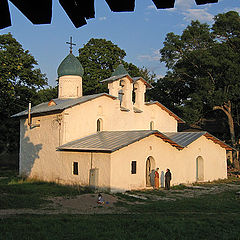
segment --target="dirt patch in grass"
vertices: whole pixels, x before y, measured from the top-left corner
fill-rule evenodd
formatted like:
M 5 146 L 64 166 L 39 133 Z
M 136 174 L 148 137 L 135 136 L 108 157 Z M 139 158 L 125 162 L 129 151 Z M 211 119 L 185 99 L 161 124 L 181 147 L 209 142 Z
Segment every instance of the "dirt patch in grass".
M 162 204 L 166 204 L 166 209 L 170 207 L 174 208 L 174 204 L 184 201 L 183 203 L 189 201 L 196 201 L 203 197 L 205 199 L 210 198 L 214 198 L 215 195 L 231 193 L 236 200 L 240 199 L 239 195 L 235 194 L 240 191 L 240 181 L 236 182 L 232 181 L 233 182 L 210 183 L 206 183 L 198 185 L 186 185 L 180 188 L 174 187 L 169 191 L 161 189 L 157 190 L 150 190 L 132 191 L 125 193 L 114 194 L 102 193 L 105 203 L 106 204 L 97 204 L 98 193 L 86 193 L 73 195 L 69 194 L 58 196 L 47 196 L 43 198 L 44 202 L 32 209 L 30 205 L 25 205 L 20 208 L 4 209 L 0 209 L 0 218 L 3 218 L 15 215 L 24 214 L 35 214 L 39 215 L 54 214 L 105 214 L 128 213 L 133 209 L 141 205 L 143 208 L 145 204 L 148 209 L 149 204 L 153 204 L 161 206 Z M 0 193 L 0 198 L 3 197 L 8 198 L 7 193 Z M 224 201 L 225 197 L 221 200 Z M 212 200 L 208 202 L 212 203 Z
M 19 209 L 4 209 L 0 210 L 0 218 L 6 217 L 11 215 L 28 214 L 36 214 L 40 215 L 49 214 L 109 214 L 122 213 L 127 212 L 125 208 L 118 207 L 118 208 L 114 207 L 115 203 L 117 203 L 118 199 L 117 197 L 109 194 L 102 194 L 103 198 L 104 198 L 105 202 L 104 204 L 98 204 L 97 201 L 98 194 L 94 193 L 92 194 L 85 194 L 72 197 L 52 197 L 46 199 L 52 203 L 47 204 L 43 204 L 39 209 L 25 209 L 27 208 Z
M 105 202 L 104 204 L 98 204 L 97 201 L 98 194 L 83 194 L 85 195 L 80 195 L 73 198 L 60 197 L 56 197 L 49 199 L 53 202 L 51 206 L 61 212 L 63 212 L 62 211 L 70 213 L 85 213 L 89 214 L 100 213 L 115 213 L 117 209 L 114 209 L 114 204 L 118 201 L 118 197 L 108 194 L 102 194 L 103 197 Z

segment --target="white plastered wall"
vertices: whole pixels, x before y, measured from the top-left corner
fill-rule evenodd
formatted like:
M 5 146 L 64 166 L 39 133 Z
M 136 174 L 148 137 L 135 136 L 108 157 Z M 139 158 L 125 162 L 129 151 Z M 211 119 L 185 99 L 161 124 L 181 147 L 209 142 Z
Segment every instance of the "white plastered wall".
M 70 141 L 92 134 L 96 132 L 96 123 L 98 118 L 103 119 L 103 130 L 113 130 L 117 131 L 122 130 L 142 130 L 149 129 L 150 121 L 154 120 L 155 129 L 162 131 L 173 131 L 176 127 L 176 120 L 156 105 L 145 106 L 145 111 L 143 113 L 123 112 L 119 110 L 119 101 L 103 96 L 88 102 L 70 108 L 59 114 L 46 115 L 32 118 L 33 125 L 40 122 L 40 127 L 28 127 L 26 118 L 20 121 L 20 174 L 26 175 L 48 181 L 57 181 L 67 183 L 79 183 L 86 184 L 89 180 L 88 176 L 90 168 L 89 164 L 89 153 L 84 153 L 60 152 L 55 150 L 58 146 Z M 110 154 L 98 154 L 94 153 L 95 165 L 91 168 L 99 168 L 100 172 L 100 185 L 104 187 L 110 185 L 112 189 L 116 188 L 123 189 L 132 189 L 145 187 L 146 176 L 145 175 L 147 157 L 152 156 L 155 160 L 155 167 L 160 167 L 160 174 L 169 167 L 173 173 L 173 177 L 172 184 L 192 182 L 196 182 L 196 157 L 201 156 L 204 161 L 204 181 L 227 177 L 225 150 L 218 145 L 203 136 L 183 150 L 179 150 L 155 136 L 151 136 L 132 144 L 111 154 L 111 162 L 109 159 Z M 81 171 L 85 168 L 79 179 L 72 175 L 72 165 L 73 161 L 79 161 L 79 166 Z M 137 161 L 137 175 L 131 175 L 131 161 Z
M 142 113 L 135 113 L 134 111 L 126 112 L 120 110 L 120 105 L 119 100 L 115 100 L 109 97 L 105 96 L 101 96 L 93 100 L 75 106 L 71 108 L 66 109 L 63 114 L 64 115 L 63 124 L 64 131 L 63 138 L 63 143 L 65 143 L 96 133 L 97 129 L 97 119 L 101 118 L 103 123 L 103 131 L 115 131 L 138 130 L 150 130 L 150 122 L 154 120 L 154 129 L 163 132 L 177 132 L 177 121 L 165 111 L 156 105 L 145 105 Z
M 210 181 L 219 179 L 223 179 L 227 177 L 226 150 L 203 136 L 183 150 L 179 150 L 155 136 L 150 136 L 142 140 L 134 143 L 111 154 L 111 191 L 121 191 L 133 189 L 140 189 L 146 187 L 146 161 L 149 156 L 153 157 L 155 161 L 155 168 L 159 167 L 160 180 L 160 186 L 164 184 L 163 175 L 168 167 L 172 171 L 172 179 L 171 184 L 190 183 L 196 182 L 196 159 L 198 156 L 202 156 L 204 163 L 204 181 Z M 131 174 L 131 161 L 137 161 L 137 174 Z
M 139 80 L 137 80 L 134 84 L 135 100 L 134 106 L 137 108 L 142 109 L 144 107 L 145 99 L 146 86 L 143 81 Z
M 52 115 L 48 115 L 36 117 L 32 117 L 32 127 L 28 126 L 27 119 L 20 119 L 20 140 L 19 173 L 33 178 L 39 178 L 43 180 L 51 180 L 57 178 L 56 172 L 60 170 L 59 167 L 59 155 L 56 149 L 61 143 L 61 131 L 59 123 L 57 120 L 58 119 L 57 114 Z M 35 127 L 36 123 L 39 124 L 40 122 L 40 127 Z
M 101 187 L 108 188 L 110 184 L 110 154 L 106 153 L 75 152 L 56 151 L 56 148 L 63 143 L 61 143 L 63 128 L 61 124 L 63 120 L 59 122 L 57 119 L 59 120 L 65 115 L 59 114 L 51 115 L 31 118 L 33 125 L 40 120 L 40 127 L 34 127 L 30 128 L 27 124 L 27 120 L 22 119 L 20 122 L 20 149 L 19 174 L 46 181 L 52 181 L 64 184 L 70 184 L 89 185 L 89 172 L 91 168 L 99 168 L 99 186 Z M 78 162 L 79 170 L 79 175 L 73 175 L 73 162 Z
M 97 119 L 102 118 L 103 130 L 108 131 L 135 130 L 143 130 L 150 129 L 150 122 L 154 120 L 155 129 L 162 131 L 175 131 L 177 123 L 175 119 L 155 105 L 145 106 L 145 111 L 141 113 L 128 112 L 124 112 L 119 109 L 119 100 L 115 100 L 106 96 L 103 96 L 90 101 L 67 109 L 61 113 L 35 117 L 32 117 L 33 126 L 40 121 L 40 127 L 29 127 L 27 124 L 27 119 L 20 119 L 20 174 L 51 181 L 59 177 L 55 172 L 61 171 L 61 164 L 59 164 L 59 154 L 56 150 L 57 147 L 63 144 L 80 138 L 92 134 L 96 133 L 97 127 Z M 165 121 L 165 129 L 163 126 Z
M 99 186 L 105 188 L 111 187 L 112 191 L 119 191 L 133 189 L 144 188 L 146 183 L 146 161 L 149 156 L 153 157 L 155 161 L 155 167 L 159 167 L 160 176 L 168 167 L 172 171 L 173 177 L 171 184 L 190 183 L 196 181 L 196 157 L 201 156 L 204 161 L 204 181 L 227 178 L 226 153 L 225 149 L 216 144 L 212 141 L 207 139 L 203 136 L 182 150 L 178 150 L 158 137 L 152 135 L 112 153 L 91 153 L 75 152 L 70 152 L 56 151 L 56 147 L 61 144 L 61 133 L 63 129 L 56 119 L 59 119 L 58 115 L 47 115 L 49 116 L 36 117 L 32 119 L 33 123 L 40 120 L 40 127 L 30 128 L 27 124 L 27 120 L 21 120 L 21 130 L 20 135 L 21 139 L 20 150 L 20 174 L 47 181 L 53 181 L 66 184 L 73 184 L 88 185 L 89 181 L 89 172 L 91 168 L 99 168 Z M 73 175 L 72 168 L 73 162 L 79 162 L 79 175 Z M 137 174 L 131 174 L 131 161 L 137 161 Z M 59 125 L 61 127 L 59 133 Z M 43 134 L 41 132 L 45 129 Z
M 111 172 L 110 166 L 111 162 L 110 161 L 110 153 L 82 152 L 74 152 L 60 151 L 60 157 L 61 171 L 58 176 L 60 177 L 59 182 L 63 184 L 76 184 L 84 186 L 89 186 L 89 177 L 90 169 L 98 168 L 99 172 L 99 176 L 98 185 L 100 188 L 104 188 L 108 189 L 110 185 L 110 170 Z M 78 175 L 73 175 L 73 162 L 78 162 Z

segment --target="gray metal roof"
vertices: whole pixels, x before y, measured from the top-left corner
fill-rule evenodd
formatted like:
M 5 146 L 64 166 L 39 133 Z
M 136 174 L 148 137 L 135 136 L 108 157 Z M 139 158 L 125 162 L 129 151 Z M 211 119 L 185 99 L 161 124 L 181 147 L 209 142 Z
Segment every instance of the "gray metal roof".
M 187 147 L 190 144 L 202 136 L 204 136 L 208 139 L 219 145 L 227 150 L 234 150 L 234 148 L 217 138 L 206 131 L 201 131 L 203 132 L 169 132 L 161 133 L 165 136 L 171 141 L 175 143 L 181 148 Z
M 65 99 L 55 99 L 51 100 L 57 105 L 53 105 L 49 106 L 49 102 L 45 102 L 33 107 L 31 110 L 31 114 L 46 114 L 50 112 L 58 111 L 62 111 L 65 109 L 73 106 L 79 104 L 89 101 L 101 96 L 108 96 L 115 99 L 117 98 L 106 93 L 101 93 L 99 94 L 90 95 L 79 97 L 81 98 Z M 20 117 L 27 116 L 28 112 L 28 110 L 26 110 L 11 116 L 14 117 Z
M 168 132 L 162 133 L 156 130 L 137 130 L 135 131 L 102 131 L 74 141 L 65 144 L 57 148 L 58 150 L 67 151 L 86 151 L 107 152 L 111 153 L 122 148 L 142 139 L 153 134 L 157 137 L 161 138 L 163 141 L 167 142 L 173 146 L 180 150 L 186 147 L 193 142 L 202 136 L 204 136 L 208 139 L 210 139 L 214 142 L 227 150 L 233 149 L 228 145 L 213 136 L 207 132 Z
M 207 133 L 205 132 L 163 132 L 164 135 L 177 144 L 182 147 L 186 147 L 187 146 L 205 134 Z
M 155 130 L 139 130 L 137 131 L 102 131 L 97 133 L 77 140 L 72 142 L 67 143 L 57 148 L 59 150 L 85 151 L 92 151 L 109 152 L 113 152 L 126 146 L 130 145 L 130 144 L 140 140 L 154 133 L 159 132 Z

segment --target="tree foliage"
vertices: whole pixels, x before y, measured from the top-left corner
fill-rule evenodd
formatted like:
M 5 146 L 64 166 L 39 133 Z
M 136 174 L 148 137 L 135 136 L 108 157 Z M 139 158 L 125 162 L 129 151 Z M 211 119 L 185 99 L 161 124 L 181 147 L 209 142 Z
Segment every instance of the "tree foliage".
M 44 102 L 46 102 L 50 101 L 50 100 L 58 97 L 58 87 L 53 87 L 49 86 L 48 88 L 41 89 L 35 93 L 35 97 L 33 99 L 32 97 L 32 102 L 34 106 Z
M 155 84 L 155 88 L 152 90 L 151 97 L 155 97 L 167 105 L 176 108 L 189 123 L 197 123 L 208 111 L 216 110 L 224 112 L 228 123 L 231 141 L 232 145 L 236 146 L 237 140 L 240 136 L 236 136 L 236 130 L 239 129 L 239 113 L 240 87 L 240 17 L 237 12 L 232 11 L 220 14 L 214 17 L 214 23 L 212 27 L 206 24 L 202 24 L 198 21 L 194 21 L 185 29 L 181 35 L 177 35 L 173 33 L 168 33 L 164 43 L 164 47 L 160 50 L 161 56 L 160 61 L 165 62 L 168 72 L 165 77 L 161 79 Z
M 16 150 L 18 141 L 18 124 L 15 120 L 10 118 L 11 115 L 24 109 L 27 107 L 27 103 L 33 99 L 36 95 L 37 90 L 40 89 L 47 84 L 47 80 L 44 74 L 41 73 L 40 69 L 36 69 L 37 62 L 33 56 L 28 51 L 23 49 L 20 43 L 9 33 L 7 34 L 0 35 L 0 110 L 1 114 L 0 123 L 0 153 L 13 150 Z
M 91 38 L 87 44 L 85 44 L 83 48 L 79 49 L 79 60 L 84 68 L 83 85 L 83 89 L 84 95 L 92 94 L 101 92 L 106 88 L 100 82 L 100 81 L 109 77 L 113 71 L 115 65 L 123 59 L 126 55 L 125 51 L 121 49 L 116 45 L 111 42 L 104 39 L 95 39 Z
M 34 68 L 37 66 L 37 62 L 34 57 L 30 54 L 28 50 L 24 50 L 19 42 L 10 34 L 6 34 L 0 35 L 0 109 L 1 113 L 0 124 L 0 156 L 9 151 L 17 151 L 19 138 L 18 120 L 12 119 L 11 115 L 26 109 L 30 101 L 34 105 L 36 105 L 57 97 L 57 87 L 53 88 L 51 87 L 43 88 L 47 86 L 47 79 L 44 74 L 41 73 L 40 69 Z M 84 95 L 97 93 L 107 91 L 107 86 L 100 83 L 100 81 L 109 77 L 118 65 L 118 64 L 123 63 L 131 76 L 141 76 L 147 80 L 152 81 L 155 75 L 150 73 L 146 68 L 137 68 L 134 64 L 125 62 L 123 60 L 126 55 L 125 51 L 121 49 L 110 41 L 103 39 L 91 39 L 83 48 L 79 49 L 79 59 L 84 68 L 83 85 Z
M 126 55 L 126 52 L 110 41 L 108 41 L 105 39 L 97 39 L 91 38 L 88 43 L 84 45 L 84 47 L 79 49 L 79 56 L 78 58 L 82 65 L 84 69 L 83 84 L 83 91 L 84 95 L 94 94 L 107 91 L 107 86 L 100 83 L 100 81 L 110 77 L 113 72 L 118 65 L 122 63 L 131 76 L 141 76 L 145 79 L 151 81 L 156 76 L 150 73 L 146 68 L 137 68 L 133 63 L 128 63 L 123 60 Z

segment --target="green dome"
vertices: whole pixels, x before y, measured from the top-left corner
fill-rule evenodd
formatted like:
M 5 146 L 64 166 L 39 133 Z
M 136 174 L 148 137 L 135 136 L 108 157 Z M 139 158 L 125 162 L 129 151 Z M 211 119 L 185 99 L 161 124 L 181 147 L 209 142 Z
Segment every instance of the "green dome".
M 61 62 L 61 63 L 58 68 L 57 73 L 58 73 L 58 77 L 64 76 L 66 75 L 70 75 L 83 76 L 84 72 L 83 68 L 79 60 L 71 53 Z
M 119 64 L 115 70 L 112 74 L 111 76 L 116 76 L 123 75 L 127 74 L 125 75 L 129 75 L 126 69 L 124 68 L 123 64 Z

